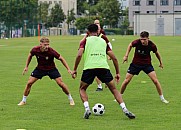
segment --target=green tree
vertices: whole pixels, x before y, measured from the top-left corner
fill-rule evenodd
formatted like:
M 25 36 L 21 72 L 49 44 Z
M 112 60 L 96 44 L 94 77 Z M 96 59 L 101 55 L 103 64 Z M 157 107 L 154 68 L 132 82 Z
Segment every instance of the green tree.
M 37 17 L 39 21 L 39 22 L 43 23 L 47 23 L 48 12 L 49 4 L 45 3 L 41 3 L 38 7 L 38 17 Z
M 85 10 L 90 10 L 88 9 L 92 7 L 89 7 L 97 4 L 99 0 L 77 0 L 77 13 L 78 15 L 82 15 L 85 14 Z
M 52 24 L 51 25 L 52 27 L 56 27 L 65 20 L 66 17 L 62 9 L 59 5 L 60 4 L 56 4 L 51 10 L 51 13 L 49 17 L 48 18 L 48 22 Z
M 76 19 L 75 25 L 79 31 L 80 30 L 81 32 L 85 31 L 85 30 L 89 24 L 93 23 L 96 18 L 97 20 L 97 16 L 92 16 L 88 17 L 81 17 Z
M 67 21 L 66 22 L 67 24 L 71 24 L 75 22 L 76 18 L 75 17 L 74 8 L 69 11 L 68 12 Z
M 117 27 L 117 24 L 119 20 L 121 14 L 120 13 L 121 9 L 120 11 L 120 3 L 116 0 L 108 0 L 110 1 L 103 0 L 99 0 L 99 2 L 96 6 L 97 11 L 96 11 L 98 14 L 99 15 L 106 20 L 103 22 L 107 25 L 110 25 L 110 27 Z
M 127 9 L 123 11 L 123 15 L 124 19 L 123 20 L 122 25 L 124 28 L 128 28 L 129 26 L 129 18 L 128 17 L 129 9 L 127 7 Z
M 37 9 L 38 5 L 38 1 L 36 0 L 1 0 L 0 3 L 0 22 L 4 22 L 4 26 L 6 27 L 7 33 L 8 35 L 11 29 L 16 28 L 23 27 L 25 23 L 24 24 L 25 20 L 29 22 L 29 23 L 36 19 Z
M 88 17 L 83 17 L 85 18 L 81 17 L 79 18 L 77 18 L 76 21 L 75 25 L 77 28 L 78 29 L 82 31 L 86 29 L 86 27 L 90 24 L 89 19 Z
M 36 14 L 36 12 L 34 12 L 37 8 L 38 7 L 38 3 L 37 0 L 27 0 L 29 1 L 25 0 L 1 0 L 0 3 L 0 21 L 5 21 L 5 23 L 8 23 L 13 21 L 14 22 L 21 22 L 26 19 L 29 19 L 27 20 L 32 21 L 33 17 L 34 16 L 30 14 Z

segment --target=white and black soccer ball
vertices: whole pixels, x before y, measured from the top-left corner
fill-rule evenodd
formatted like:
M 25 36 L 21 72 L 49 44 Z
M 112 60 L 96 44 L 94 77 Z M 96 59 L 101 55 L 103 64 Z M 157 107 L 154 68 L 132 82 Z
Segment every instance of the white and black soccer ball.
M 92 111 L 94 115 L 98 115 L 99 116 L 104 114 L 105 112 L 105 108 L 103 104 L 99 103 L 97 103 L 97 105 L 96 103 L 92 109 Z

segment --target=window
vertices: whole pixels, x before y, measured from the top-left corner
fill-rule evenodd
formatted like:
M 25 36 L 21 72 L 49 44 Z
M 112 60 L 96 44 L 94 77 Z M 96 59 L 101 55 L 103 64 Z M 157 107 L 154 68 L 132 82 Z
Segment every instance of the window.
M 153 6 L 154 4 L 154 0 L 147 0 L 147 5 L 149 6 Z
M 181 5 L 181 0 L 175 0 L 175 5 Z
M 148 14 L 153 14 L 155 12 L 153 11 L 147 11 Z
M 133 11 L 133 14 L 139 14 L 141 12 L 139 11 Z
M 134 1 L 133 5 L 136 6 L 140 6 L 140 0 L 134 0 Z
M 168 0 L 160 0 L 160 5 L 168 5 Z
M 62 7 L 62 1 L 59 1 L 59 6 Z
M 181 13 L 181 11 L 173 11 L 176 13 Z
M 169 13 L 169 11 L 160 11 L 160 13 Z

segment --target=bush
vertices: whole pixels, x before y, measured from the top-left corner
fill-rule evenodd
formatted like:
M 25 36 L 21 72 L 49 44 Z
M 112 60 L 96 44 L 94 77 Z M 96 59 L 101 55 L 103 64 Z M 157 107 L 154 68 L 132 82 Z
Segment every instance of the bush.
M 110 29 L 104 29 L 104 30 L 107 36 L 108 35 L 133 35 L 133 30 L 131 30 L 120 28 L 112 28 Z

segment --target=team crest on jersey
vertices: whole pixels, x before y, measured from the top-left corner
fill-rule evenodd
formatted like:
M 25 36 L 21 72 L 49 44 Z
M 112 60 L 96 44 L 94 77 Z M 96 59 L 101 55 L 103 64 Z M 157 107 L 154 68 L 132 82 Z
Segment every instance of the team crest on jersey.
M 47 61 L 49 58 L 47 57 L 49 56 L 45 57 Z

